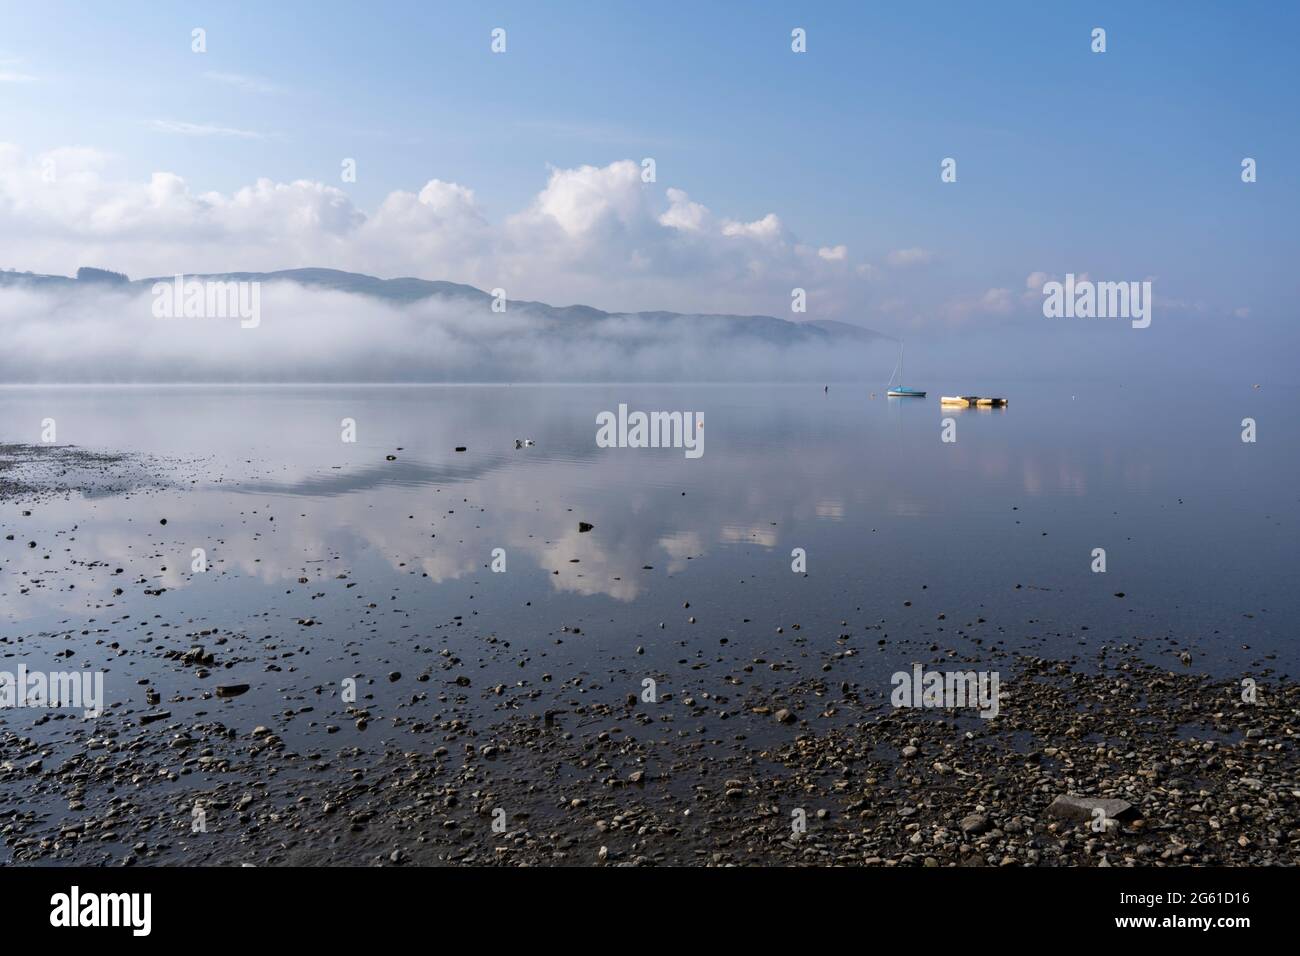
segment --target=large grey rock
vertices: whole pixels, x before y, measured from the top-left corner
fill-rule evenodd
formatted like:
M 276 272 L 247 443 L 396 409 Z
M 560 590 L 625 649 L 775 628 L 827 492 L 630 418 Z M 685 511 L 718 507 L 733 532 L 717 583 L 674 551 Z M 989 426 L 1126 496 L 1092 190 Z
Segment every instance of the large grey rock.
M 1049 815 L 1062 819 L 1078 822 L 1091 822 L 1094 818 L 1094 811 L 1099 808 L 1105 813 L 1105 819 L 1126 820 L 1138 815 L 1133 805 L 1122 799 L 1058 795 L 1048 809 Z

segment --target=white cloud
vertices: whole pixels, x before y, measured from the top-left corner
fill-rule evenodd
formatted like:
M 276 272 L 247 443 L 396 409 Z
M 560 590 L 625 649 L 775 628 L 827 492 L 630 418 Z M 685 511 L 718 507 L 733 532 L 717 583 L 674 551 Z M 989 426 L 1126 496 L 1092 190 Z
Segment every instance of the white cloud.
M 640 168 L 629 159 L 603 167 L 583 166 L 573 169 L 554 169 L 547 185 L 535 199 L 531 208 L 516 218 L 519 223 L 543 228 L 556 227 L 570 238 L 581 238 L 598 232 L 605 233 L 633 225 L 640 218 L 645 206 L 645 195 L 640 189 Z
M 415 191 L 391 191 L 372 212 L 360 209 L 343 189 L 306 179 L 285 183 L 262 178 L 231 193 L 201 192 L 175 173 L 158 170 L 145 181 L 113 178 L 113 156 L 80 147 L 29 157 L 16 147 L 0 145 L 0 267 L 68 274 L 90 264 L 139 276 L 203 272 L 262 271 L 309 266 L 330 267 L 385 276 L 408 275 L 506 288 L 510 297 L 565 303 L 582 302 L 615 311 L 666 309 L 688 312 L 788 313 L 791 287 L 806 288 L 813 315 L 860 314 L 861 294 L 873 272 L 851 261 L 845 245 L 801 243 L 772 211 L 747 220 L 721 218 L 679 188 L 643 183 L 639 164 L 631 161 L 553 170 L 536 196 L 521 211 L 490 220 L 471 187 L 434 178 Z M 159 121 L 159 127 L 198 136 L 257 136 L 246 131 Z
M 779 219 L 775 214 L 769 213 L 761 219 L 756 221 L 747 223 L 732 221 L 725 221 L 722 228 L 723 235 L 734 237 L 742 237 L 756 239 L 763 242 L 775 242 L 780 240 L 784 229 Z
M 698 203 L 692 202 L 686 192 L 675 188 L 668 188 L 666 194 L 670 204 L 669 209 L 659 217 L 659 222 L 665 226 L 685 231 L 698 232 L 705 228 L 710 218 L 708 209 Z

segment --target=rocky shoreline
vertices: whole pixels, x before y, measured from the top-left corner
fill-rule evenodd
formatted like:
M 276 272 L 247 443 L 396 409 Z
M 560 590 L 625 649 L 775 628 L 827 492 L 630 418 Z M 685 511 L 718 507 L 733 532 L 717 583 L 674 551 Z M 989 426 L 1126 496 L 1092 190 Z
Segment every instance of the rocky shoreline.
M 680 699 L 647 704 L 614 697 L 473 726 L 460 718 L 420 721 L 353 708 L 376 735 L 401 724 L 417 740 L 294 751 L 273 728 L 237 729 L 215 721 L 185 726 L 101 718 L 76 752 L 47 767 L 41 747 L 11 730 L 0 736 L 0 783 L 10 795 L 35 790 L 67 800 L 76 820 L 52 824 L 9 800 L 0 814 L 0 832 L 16 863 L 267 865 L 719 865 L 1066 866 L 1294 865 L 1300 857 L 1295 731 L 1300 699 L 1294 684 L 1260 685 L 1256 703 L 1247 704 L 1235 684 L 1162 670 L 1133 658 L 1084 674 L 1068 663 L 1025 657 L 1007 682 L 1002 716 L 989 720 L 864 702 L 849 685 L 805 680 L 739 694 L 731 701 Z M 695 733 L 694 722 L 724 709 L 730 732 L 725 739 Z M 793 712 L 786 724 L 771 715 L 777 701 Z M 202 807 L 205 832 L 195 832 L 194 805 Z M 93 799 L 104 811 L 84 812 Z
M 704 600 L 682 602 L 684 623 L 669 631 L 633 604 L 626 620 L 562 625 L 499 605 L 431 621 L 397 604 L 391 572 L 361 578 L 351 567 L 319 564 L 280 592 L 298 599 L 232 610 L 155 581 L 165 555 L 190 553 L 164 517 L 149 514 L 148 547 L 120 567 L 78 555 L 76 525 L 28 532 L 33 507 L 53 497 L 176 490 L 184 481 L 158 478 L 159 463 L 69 449 L 3 445 L 9 473 L 7 562 L 29 553 L 39 561 L 16 596 L 38 586 L 104 594 L 48 632 L 0 635 L 0 672 L 53 656 L 62 668 L 105 671 L 112 681 L 106 710 L 91 720 L 66 710 L 0 709 L 0 862 L 18 864 L 155 865 L 412 865 L 1276 866 L 1300 863 L 1300 765 L 1296 751 L 1300 690 L 1267 652 L 1255 656 L 1250 677 L 1192 672 L 1194 640 L 1077 638 L 1078 653 L 1068 659 L 1026 652 L 1040 627 L 990 624 L 977 614 L 964 624 L 887 623 L 862 609 L 807 608 L 804 624 L 747 617 L 709 626 L 724 615 Z M 997 669 L 1001 694 L 990 720 L 971 708 L 892 707 L 887 675 L 906 661 L 946 669 Z M 237 518 L 270 528 L 276 515 L 236 507 Z M 227 596 L 240 580 L 217 575 L 208 592 Z M 296 610 L 319 598 L 324 619 Z
M 33 502 L 74 493 L 89 496 L 120 494 L 142 488 L 158 489 L 167 486 L 141 457 L 117 452 L 98 452 L 71 445 L 49 444 L 0 444 L 0 502 L 19 500 Z

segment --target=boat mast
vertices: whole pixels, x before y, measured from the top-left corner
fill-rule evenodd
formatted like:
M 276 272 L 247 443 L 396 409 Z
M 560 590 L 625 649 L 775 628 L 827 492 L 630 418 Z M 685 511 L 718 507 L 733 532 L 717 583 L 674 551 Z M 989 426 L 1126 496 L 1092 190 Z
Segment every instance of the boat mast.
M 887 384 L 887 388 L 892 387 L 895 383 L 895 378 L 902 371 L 903 359 L 903 344 L 900 339 L 900 355 L 894 371 L 891 376 Z

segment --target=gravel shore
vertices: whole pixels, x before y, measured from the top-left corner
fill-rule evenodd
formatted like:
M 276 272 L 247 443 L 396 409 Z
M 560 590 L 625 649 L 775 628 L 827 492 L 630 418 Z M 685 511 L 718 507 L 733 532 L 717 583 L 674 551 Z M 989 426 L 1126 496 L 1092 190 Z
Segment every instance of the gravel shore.
M 743 628 L 767 628 L 769 655 L 712 632 L 707 601 L 685 602 L 674 632 L 650 620 L 596 642 L 590 628 L 543 622 L 499 636 L 488 607 L 412 624 L 407 611 L 378 604 L 389 579 L 359 585 L 349 570 L 297 579 L 313 598 L 333 588 L 357 609 L 343 622 L 262 610 L 253 626 L 219 626 L 196 618 L 184 589 L 168 594 L 137 572 L 73 559 L 76 527 L 61 531 L 42 588 L 63 589 L 99 576 L 121 601 L 56 630 L 0 636 L 0 672 L 52 655 L 68 668 L 108 671 L 108 707 L 92 720 L 68 710 L 0 709 L 0 861 L 20 864 L 167 865 L 723 865 L 1064 866 L 1295 865 L 1300 858 L 1297 684 L 1260 655 L 1249 677 L 1195 672 L 1195 641 L 1092 640 L 1072 658 L 1031 655 L 1029 635 L 976 618 L 946 628 L 870 621 L 860 608 L 799 608 L 805 624 L 744 619 Z M 1 447 L 0 487 L 14 510 L 57 497 L 180 487 L 150 462 L 65 448 Z M 895 708 L 884 673 L 914 661 L 938 669 L 1000 671 L 997 716 L 982 719 L 975 708 Z M 149 562 L 187 549 L 171 541 L 150 543 Z M 20 555 L 28 543 L 9 535 L 4 545 Z
M 1001 715 L 994 720 L 866 702 L 850 682 L 749 682 L 739 666 L 724 696 L 631 702 L 611 693 L 568 706 L 478 724 L 459 716 L 468 697 L 529 697 L 531 692 L 450 687 L 421 699 L 422 718 L 352 707 L 347 716 L 368 723 L 374 744 L 292 750 L 274 727 L 239 728 L 236 714 L 192 725 L 105 714 L 60 758 L 12 729 L 0 733 L 1 832 L 14 862 L 223 864 L 728 865 L 1293 865 L 1300 854 L 1295 729 L 1300 700 L 1294 685 L 1259 687 L 1256 704 L 1246 704 L 1233 684 L 1125 660 L 1085 675 L 1065 663 L 1023 657 L 1007 683 Z M 56 823 L 27 808 L 36 794 L 66 803 L 71 813 Z M 403 742 L 384 741 L 385 725 L 404 730 Z M 793 713 L 787 724 L 771 716 L 777 704 Z M 195 806 L 201 807 L 205 832 L 195 832 Z M 1095 805 L 1110 818 L 1098 827 Z

